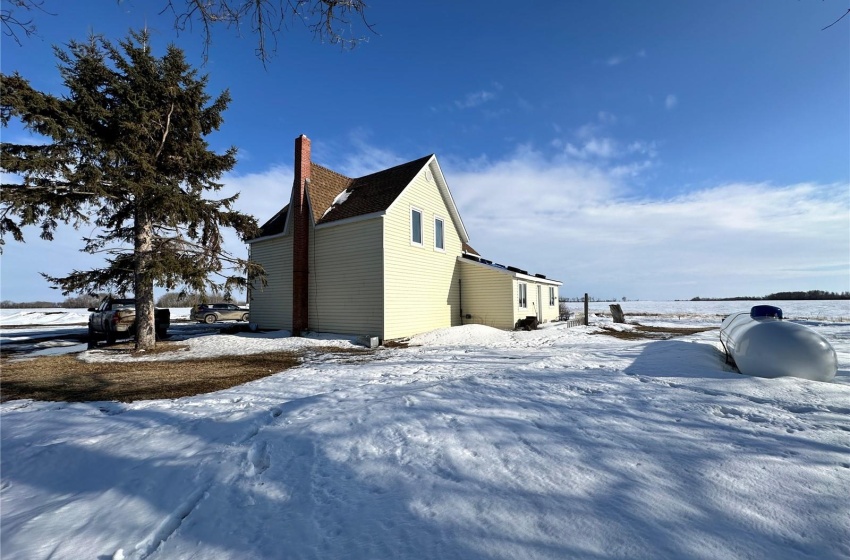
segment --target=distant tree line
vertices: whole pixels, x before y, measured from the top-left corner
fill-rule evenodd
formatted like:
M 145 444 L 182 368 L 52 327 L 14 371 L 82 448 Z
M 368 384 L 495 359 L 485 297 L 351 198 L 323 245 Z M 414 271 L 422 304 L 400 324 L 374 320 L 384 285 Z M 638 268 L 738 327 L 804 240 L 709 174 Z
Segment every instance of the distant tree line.
M 696 297 L 691 299 L 691 301 L 711 301 L 772 300 L 777 301 L 800 300 L 846 300 L 850 299 L 850 291 L 846 291 L 839 293 L 820 290 L 811 290 L 807 291 L 790 291 L 773 293 L 762 297 L 745 297 L 741 296 L 737 297 L 719 298 L 706 298 Z
M 156 305 L 163 308 L 186 307 L 191 307 L 203 303 L 231 303 L 244 304 L 245 302 L 236 301 L 222 294 L 183 293 L 177 292 L 169 292 L 162 296 L 157 300 Z
M 9 300 L 0 300 L 0 308 L 5 309 L 61 308 L 66 309 L 87 309 L 93 307 L 97 307 L 102 300 L 110 294 L 102 293 L 100 294 L 91 294 L 69 297 L 61 302 L 35 301 L 27 302 L 16 302 Z M 246 302 L 239 302 L 220 294 L 206 294 L 169 292 L 160 297 L 155 306 L 164 308 L 183 307 L 191 307 L 200 303 L 235 303 L 242 304 Z
M 588 300 L 591 302 L 624 302 L 628 301 L 628 298 L 624 296 L 620 298 L 599 298 L 592 296 L 588 296 Z M 576 297 L 560 297 L 559 300 L 561 302 L 584 302 L 584 295 Z
M 19 309 L 42 308 L 54 308 L 61 307 L 61 303 L 44 301 L 22 302 L 16 302 L 9 300 L 2 300 L 0 303 L 0 308 L 5 309 Z

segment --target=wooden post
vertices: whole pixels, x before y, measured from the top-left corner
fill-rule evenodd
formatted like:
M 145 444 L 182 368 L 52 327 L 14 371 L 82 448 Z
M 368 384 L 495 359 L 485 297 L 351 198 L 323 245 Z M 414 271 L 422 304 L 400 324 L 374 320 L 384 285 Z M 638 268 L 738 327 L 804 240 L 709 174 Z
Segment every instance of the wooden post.
M 589 325 L 589 297 L 587 293 L 585 293 L 584 296 L 584 325 L 587 326 Z

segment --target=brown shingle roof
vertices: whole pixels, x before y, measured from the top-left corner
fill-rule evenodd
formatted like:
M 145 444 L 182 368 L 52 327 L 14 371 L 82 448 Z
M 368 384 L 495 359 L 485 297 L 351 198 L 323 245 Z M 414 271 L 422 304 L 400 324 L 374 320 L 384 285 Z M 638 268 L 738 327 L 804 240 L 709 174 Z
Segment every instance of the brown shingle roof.
M 349 178 L 324 167 L 311 163 L 311 177 L 308 190 L 314 221 L 317 225 L 384 211 L 390 206 L 433 156 L 429 155 L 410 162 L 355 179 Z M 283 233 L 288 212 L 288 204 L 261 227 L 260 237 Z M 351 191 L 344 202 L 333 206 L 334 199 L 345 190 Z
M 321 166 L 311 163 L 311 180 L 308 189 L 309 196 L 313 214 L 314 223 L 319 224 L 325 213 L 339 194 L 350 187 L 354 180 Z
M 327 204 L 319 210 L 314 208 L 314 217 L 318 214 L 317 224 L 321 224 L 368 214 L 384 211 L 390 206 L 432 157 L 431 155 L 356 179 L 349 179 L 350 183 L 337 190 L 330 199 L 322 198 L 323 203 L 327 200 Z M 350 192 L 345 202 L 335 206 L 325 213 L 337 195 L 347 188 Z M 344 177 L 314 165 L 313 174 L 318 168 L 340 178 Z M 319 200 L 314 197 L 311 189 L 311 199 L 314 203 Z M 314 175 L 314 183 L 319 184 L 318 177 Z M 332 187 L 319 187 L 334 191 Z M 334 187 L 338 187 L 343 183 L 337 182 Z

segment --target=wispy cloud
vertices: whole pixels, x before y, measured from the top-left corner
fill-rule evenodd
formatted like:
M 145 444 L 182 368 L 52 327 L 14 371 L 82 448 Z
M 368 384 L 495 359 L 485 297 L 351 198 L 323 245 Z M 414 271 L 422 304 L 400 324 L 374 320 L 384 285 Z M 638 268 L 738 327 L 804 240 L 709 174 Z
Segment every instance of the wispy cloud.
M 673 197 L 657 198 L 643 197 L 633 181 L 646 171 L 647 162 L 600 164 L 548 157 L 526 146 L 504 160 L 467 167 L 460 161 L 443 165 L 475 249 L 493 259 L 551 275 L 566 281 L 564 292 L 665 299 L 710 295 L 766 294 L 783 288 L 848 290 L 846 274 L 850 244 L 846 233 L 850 227 L 848 185 L 741 183 L 722 183 Z M 782 259 L 775 258 L 781 246 Z
M 454 101 L 454 106 L 459 109 L 468 109 L 478 107 L 496 98 L 497 94 L 502 88 L 501 84 L 497 83 L 494 83 L 492 88 L 468 93 L 462 98 Z
M 621 65 L 635 58 L 646 58 L 647 54 L 644 48 L 634 53 L 624 54 L 620 53 L 610 56 L 602 61 L 601 62 L 606 65 L 612 67 Z
M 561 150 L 541 149 L 530 144 L 519 145 L 503 158 L 458 159 L 450 154 L 437 154 L 474 248 L 490 259 L 564 280 L 563 293 L 650 299 L 666 299 L 721 295 L 760 295 L 785 289 L 823 289 L 837 291 L 849 290 L 847 272 L 850 267 L 850 215 L 850 184 L 790 184 L 721 182 L 674 196 L 647 196 L 640 187 L 658 149 L 652 142 L 617 143 L 619 157 L 578 159 Z M 37 271 L 60 275 L 89 264 L 94 258 L 77 252 L 79 233 L 69 229 L 52 243 L 38 241 L 36 231 L 29 231 L 27 245 L 9 244 L 3 257 L 20 264 L 15 270 L 30 283 L 42 283 Z M 222 196 L 241 192 L 236 207 L 264 222 L 288 202 L 293 170 L 289 162 L 258 173 L 225 175 Z M 353 135 L 345 147 L 333 146 L 333 151 L 344 151 L 346 156 L 327 162 L 333 169 L 355 177 L 419 156 L 371 144 L 367 135 Z M 237 256 L 247 256 L 247 247 L 231 233 L 225 230 L 226 247 Z M 26 265 L 31 252 L 50 256 L 37 264 Z M 601 154 L 607 150 L 601 142 L 597 149 Z M 320 153 L 328 148 L 314 145 Z M 64 237 L 75 243 L 62 244 Z
M 616 115 L 605 111 L 598 111 L 595 120 L 584 124 L 574 131 L 573 138 L 568 140 L 557 138 L 550 145 L 562 149 L 565 155 L 575 159 L 585 160 L 598 159 L 611 160 L 636 156 L 651 159 L 655 158 L 657 154 L 654 143 L 641 141 L 633 141 L 627 144 L 613 137 L 611 133 L 618 121 Z M 651 164 L 647 161 L 630 163 L 627 167 L 620 163 L 622 169 L 645 169 Z
M 672 94 L 668 94 L 665 99 L 665 106 L 669 111 L 676 107 L 678 103 L 678 99 L 676 95 Z
M 533 104 L 526 99 L 520 96 L 517 96 L 517 104 L 519 108 L 523 111 L 527 112 L 531 112 L 535 108 Z
M 482 90 L 477 92 L 468 93 L 463 99 L 454 101 L 455 106 L 461 109 L 466 109 L 479 106 L 493 99 L 495 96 L 494 92 Z
M 576 146 L 569 142 L 565 148 L 565 153 L 573 157 L 581 159 L 598 158 L 610 159 L 617 156 L 619 151 L 615 141 L 610 138 L 590 138 L 581 145 Z

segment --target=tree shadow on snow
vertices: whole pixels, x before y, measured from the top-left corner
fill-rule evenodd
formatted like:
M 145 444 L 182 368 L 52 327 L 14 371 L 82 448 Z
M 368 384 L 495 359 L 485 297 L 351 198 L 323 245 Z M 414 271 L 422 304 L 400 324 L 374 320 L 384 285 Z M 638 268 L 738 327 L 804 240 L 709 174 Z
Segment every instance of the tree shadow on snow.
M 745 549 L 764 557 L 829 556 L 835 535 L 828 532 L 846 505 L 842 496 L 824 497 L 793 534 L 774 529 L 749 513 L 785 506 L 793 511 L 812 511 L 792 501 L 806 501 L 811 491 L 775 490 L 785 502 L 773 505 L 757 493 L 765 484 L 727 488 L 742 472 L 727 472 L 731 457 L 737 465 L 774 458 L 793 468 L 830 468 L 833 455 L 844 450 L 795 433 L 760 430 L 760 419 L 746 407 L 759 404 L 736 395 L 697 387 L 686 400 L 654 387 L 650 377 L 733 378 L 712 346 L 676 341 L 649 344 L 627 372 L 647 384 L 630 381 L 623 388 L 621 373 L 555 369 L 533 371 L 528 363 L 505 367 L 496 374 L 419 380 L 414 373 L 407 384 L 356 383 L 303 396 L 282 394 L 279 405 L 252 405 L 250 389 L 208 395 L 198 402 L 205 415 L 196 417 L 191 398 L 170 409 L 167 404 L 144 407 L 89 403 L 41 411 L 39 435 L 16 439 L 5 434 L 18 432 L 15 415 L 5 414 L 2 463 L 4 497 L 18 487 L 39 489 L 50 497 L 3 513 L 4 544 L 14 551 L 43 537 L 38 526 L 70 527 L 52 554 L 71 557 L 94 541 L 103 548 L 89 551 L 105 560 L 122 547 L 126 557 L 302 558 L 421 558 L 425 559 L 733 557 Z M 91 517 L 94 536 L 79 527 L 60 520 L 74 510 Z M 416 361 L 424 372 L 448 367 L 443 357 Z M 98 446 L 99 439 L 123 433 L 138 440 Z M 378 362 L 371 380 L 396 371 L 390 363 Z M 82 436 L 72 439 L 63 422 L 79 423 Z

